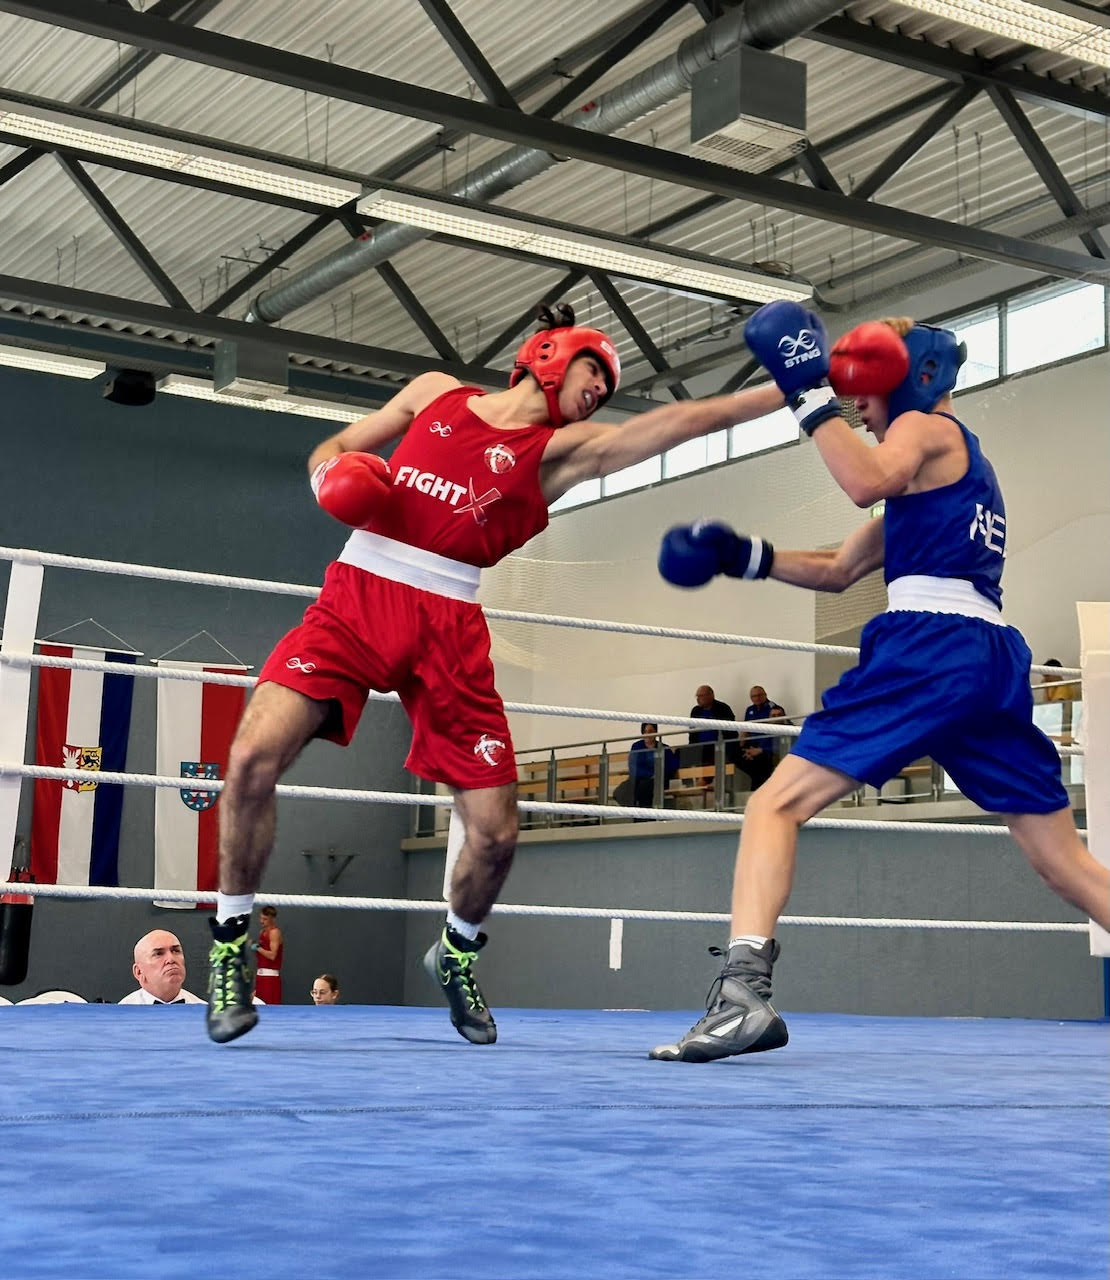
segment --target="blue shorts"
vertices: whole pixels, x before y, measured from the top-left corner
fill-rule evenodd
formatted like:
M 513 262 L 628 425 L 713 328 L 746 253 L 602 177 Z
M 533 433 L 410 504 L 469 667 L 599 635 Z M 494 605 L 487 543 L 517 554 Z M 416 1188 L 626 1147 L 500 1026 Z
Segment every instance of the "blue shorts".
M 878 788 L 915 759 L 929 755 L 945 769 L 962 793 L 989 813 L 1052 813 L 1069 805 L 1055 745 L 1032 723 L 1031 653 L 1021 634 L 1013 628 L 961 615 L 896 610 L 878 615 L 862 630 L 860 662 L 823 696 L 823 709 L 807 718 L 792 750 L 795 754 Z

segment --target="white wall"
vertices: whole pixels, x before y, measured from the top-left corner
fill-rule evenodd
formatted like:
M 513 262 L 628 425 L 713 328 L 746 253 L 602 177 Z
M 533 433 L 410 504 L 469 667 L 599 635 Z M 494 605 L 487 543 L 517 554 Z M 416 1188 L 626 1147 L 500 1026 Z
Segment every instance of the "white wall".
M 720 579 L 702 590 L 682 591 L 665 583 L 654 568 L 659 536 L 671 524 L 714 515 L 784 546 L 804 547 L 834 544 L 866 517 L 833 484 L 809 442 L 561 514 L 521 552 L 484 575 L 482 597 L 486 606 L 748 635 L 811 641 L 814 637 L 814 596 L 779 583 L 748 583 Z M 960 395 L 956 410 L 979 435 L 1003 485 L 1008 514 L 1008 559 L 1004 584 L 1006 617 L 1025 631 L 1037 660 L 1053 655 L 1069 666 L 1079 659 L 1075 601 L 1110 598 L 1110 456 L 1107 439 L 1110 357 L 1102 354 L 1012 380 L 998 388 Z M 815 703 L 813 656 L 689 641 L 641 638 L 519 623 L 493 623 L 494 655 L 501 692 L 506 700 L 686 715 L 698 684 L 707 683 L 742 716 L 749 686 L 758 682 L 789 711 L 808 711 Z M 515 715 L 511 717 L 517 749 L 636 734 L 638 725 Z

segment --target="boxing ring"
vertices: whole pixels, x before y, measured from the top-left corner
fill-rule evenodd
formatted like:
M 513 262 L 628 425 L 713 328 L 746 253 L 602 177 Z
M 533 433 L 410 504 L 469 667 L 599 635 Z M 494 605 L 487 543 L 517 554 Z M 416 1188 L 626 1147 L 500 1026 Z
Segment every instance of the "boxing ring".
M 487 1277 L 641 1276 L 754 1271 L 787 1278 L 1104 1277 L 1109 1266 L 1106 1065 L 1109 1031 L 1105 1022 L 883 1017 L 789 1012 L 789 1050 L 694 1068 L 648 1061 L 645 1050 L 689 1024 L 691 1011 L 506 1009 L 494 1001 L 501 1036 L 496 1047 L 476 1050 L 454 1035 L 443 1007 L 268 1008 L 252 1035 L 227 1047 L 210 1044 L 197 1006 L 156 1013 L 134 1007 L 66 1005 L 0 1010 L 0 1043 L 6 1088 L 0 1114 L 0 1169 L 9 1192 L 0 1238 L 5 1277 L 192 1277 L 215 1268 L 235 1275 L 437 1277 L 472 1271 Z M 56 662 L 31 652 L 43 564 L 311 595 L 315 589 L 0 549 L 14 563 L 0 659 L 0 711 L 28 698 L 31 667 Z M 804 929 L 1059 933 L 1085 947 L 1089 925 L 1075 920 L 927 920 L 793 915 L 783 925 Z M 626 921 L 717 927 L 727 917 L 715 912 L 501 903 L 500 916 L 594 917 L 616 937 Z M 0 715 L 0 837 L 23 778 L 68 778 L 81 772 L 22 763 L 27 702 L 19 725 Z M 442 913 L 443 901 L 266 893 L 276 906 Z M 528 802 L 522 810 L 736 825 L 738 815 Z M 35 885 L 36 898 L 198 900 L 212 895 L 150 888 Z M 351 803 L 450 805 L 449 797 L 283 785 L 279 795 Z M 944 838 L 948 826 L 1004 837 L 1000 826 L 822 819 L 810 826 Z M 685 718 L 506 703 L 512 711 L 684 724 Z M 102 772 L 99 782 L 179 790 L 182 778 Z M 130 666 L 149 678 L 206 678 L 201 674 Z

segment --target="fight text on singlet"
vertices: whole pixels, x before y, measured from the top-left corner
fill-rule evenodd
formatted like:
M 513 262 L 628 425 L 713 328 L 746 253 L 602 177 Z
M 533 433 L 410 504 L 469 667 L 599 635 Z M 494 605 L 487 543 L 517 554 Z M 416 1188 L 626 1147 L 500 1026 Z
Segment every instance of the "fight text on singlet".
M 997 607 L 1001 608 L 1001 578 L 1005 553 L 1006 519 L 1003 500 L 992 466 L 983 455 L 977 437 L 946 413 L 961 429 L 969 455 L 968 471 L 958 481 L 937 489 L 887 498 L 885 509 L 885 547 L 884 576 L 887 583 L 913 574 L 966 580 Z
M 388 503 L 370 527 L 373 533 L 479 568 L 493 565 L 548 526 L 548 507 L 540 489 L 539 470 L 542 455 L 554 429 L 548 425 L 502 430 L 485 423 L 467 408 L 467 400 L 484 394 L 479 388 L 464 386 L 442 394 L 417 415 L 389 460 L 393 481 Z

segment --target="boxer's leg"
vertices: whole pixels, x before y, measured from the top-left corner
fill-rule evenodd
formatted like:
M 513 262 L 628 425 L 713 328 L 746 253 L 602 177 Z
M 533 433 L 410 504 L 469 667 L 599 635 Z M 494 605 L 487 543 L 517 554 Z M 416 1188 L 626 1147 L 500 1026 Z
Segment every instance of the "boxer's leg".
M 328 704 L 271 682 L 258 685 L 239 725 L 230 753 L 227 776 L 219 801 L 221 907 L 229 897 L 238 899 L 235 915 L 219 908 L 212 922 L 213 942 L 209 957 L 207 1032 L 217 1042 L 230 1041 L 248 1032 L 258 1020 L 252 1000 L 253 968 L 248 935 L 250 907 L 272 849 L 275 825 L 275 788 L 278 780 L 323 723 L 329 709 Z
M 496 1025 L 473 974 L 473 963 L 487 936 L 481 932 L 468 936 L 486 917 L 497 898 L 510 869 L 517 842 L 518 824 L 515 783 L 494 787 L 454 792 L 456 814 L 464 826 L 465 838 L 452 875 L 448 923 L 425 957 L 425 968 L 440 988 L 449 1005 L 453 1025 L 470 1043 L 495 1043 Z
M 658 1060 L 699 1062 L 782 1047 L 789 1040 L 786 1025 L 772 1004 L 772 967 L 780 949 L 772 935 L 792 887 L 799 827 L 808 819 L 858 784 L 850 776 L 796 755 L 789 755 L 747 804 L 734 875 L 731 939 L 723 968 L 709 991 L 706 1014 L 676 1043 L 656 1047 L 649 1055 Z
M 1055 893 L 1084 912 L 1104 929 L 1110 930 L 1110 871 L 1091 854 L 1078 835 L 1071 809 L 1065 808 L 1046 814 L 1011 815 L 1006 818 L 1010 832 L 1036 871 Z

